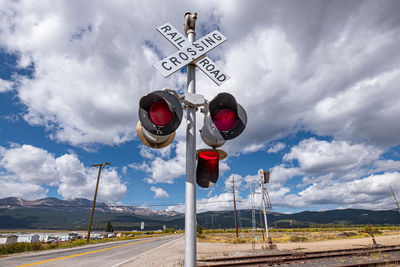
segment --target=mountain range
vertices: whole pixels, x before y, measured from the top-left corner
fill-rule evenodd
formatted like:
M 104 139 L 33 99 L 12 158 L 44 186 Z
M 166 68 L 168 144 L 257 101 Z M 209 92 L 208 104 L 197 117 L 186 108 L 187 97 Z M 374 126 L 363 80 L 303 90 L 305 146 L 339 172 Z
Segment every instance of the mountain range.
M 0 229 L 6 230 L 13 229 L 36 229 L 59 230 L 87 230 L 92 205 L 92 201 L 82 198 L 62 200 L 55 198 L 47 198 L 36 200 L 26 200 L 15 197 L 0 199 Z M 396 209 L 379 211 L 359 209 L 339 209 L 323 211 L 306 211 L 290 214 L 268 212 L 268 222 L 270 227 L 288 228 L 297 227 L 365 225 L 369 223 L 373 225 L 400 225 L 400 214 Z M 109 220 L 116 230 L 140 230 L 141 221 L 145 223 L 145 230 L 152 230 L 161 229 L 164 225 L 169 228 L 184 229 L 185 218 L 184 214 L 171 211 L 164 211 L 98 202 L 94 216 L 93 230 L 103 230 Z M 210 211 L 197 214 L 197 223 L 207 228 L 234 228 L 234 216 L 233 211 Z M 252 227 L 252 210 L 238 210 L 238 227 Z M 261 221 L 257 210 L 255 220 L 258 228 Z
M 77 198 L 62 200 L 52 197 L 36 200 L 27 200 L 17 197 L 9 197 L 7 198 L 0 199 L 0 209 L 3 208 L 13 209 L 20 208 L 51 208 L 55 210 L 62 211 L 73 211 L 77 209 L 92 209 L 93 201 L 83 198 Z M 137 207 L 121 205 L 109 204 L 111 203 L 96 202 L 96 208 L 95 210 L 103 212 L 113 212 L 133 214 L 147 216 L 174 216 L 180 214 L 174 211 L 154 210 L 146 208 Z

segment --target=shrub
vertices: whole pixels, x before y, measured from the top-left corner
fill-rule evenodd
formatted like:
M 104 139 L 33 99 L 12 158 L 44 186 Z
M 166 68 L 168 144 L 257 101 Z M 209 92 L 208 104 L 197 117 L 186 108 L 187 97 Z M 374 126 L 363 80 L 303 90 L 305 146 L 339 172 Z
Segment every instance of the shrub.
M 163 230 L 163 233 L 174 233 L 176 231 L 175 228 L 167 228 Z
M 6 245 L 0 245 L 0 255 L 3 255 L 15 253 L 30 251 L 36 251 L 44 249 L 40 242 L 35 242 L 33 243 L 18 243 Z
M 235 244 L 239 244 L 246 243 L 246 240 L 238 238 L 235 239 L 231 241 L 233 242 L 231 243 Z
M 199 234 L 196 234 L 197 238 L 201 239 L 205 239 L 207 237 L 205 235 L 201 234 L 197 233 Z
M 380 228 L 367 226 L 365 227 L 364 228 L 362 232 L 369 234 L 372 232 L 372 234 L 379 234 L 383 233 L 378 229 Z
M 308 238 L 303 236 L 291 236 L 290 239 L 291 242 L 304 242 L 308 240 Z
M 342 232 L 344 233 L 340 233 L 339 236 L 346 237 L 356 236 L 358 234 L 355 232 Z

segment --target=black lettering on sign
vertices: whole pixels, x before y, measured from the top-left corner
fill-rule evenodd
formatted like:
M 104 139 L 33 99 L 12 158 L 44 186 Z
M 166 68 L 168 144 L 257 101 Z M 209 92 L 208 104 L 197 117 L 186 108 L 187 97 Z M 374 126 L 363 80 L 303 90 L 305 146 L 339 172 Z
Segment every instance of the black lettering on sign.
M 218 33 L 214 33 L 213 35 L 214 39 L 218 40 L 218 41 L 222 40 L 222 38 L 219 34 L 218 36 Z
M 211 72 L 211 71 L 215 69 L 215 65 L 212 64 L 208 64 L 210 65 L 206 66 L 206 70 Z
M 223 74 L 221 74 L 218 78 L 217 76 L 217 80 L 221 82 L 225 81 L 226 80 L 226 76 Z
M 168 25 L 167 25 L 163 27 L 159 30 L 164 30 L 164 33 L 166 33 L 166 32 L 171 30 L 171 27 Z
M 196 56 L 197 54 L 197 52 L 193 49 L 190 47 L 188 47 L 187 50 L 187 52 L 191 54 L 192 56 Z
M 185 42 L 185 39 L 182 40 L 176 44 L 179 45 L 181 47 L 183 46 L 181 44 Z
M 167 68 L 165 65 L 168 63 L 166 62 L 162 62 L 161 64 L 163 68 L 167 70 L 171 70 L 173 68 L 171 67 Z
M 215 41 L 210 37 L 206 38 L 205 41 L 207 41 L 207 42 L 211 47 L 214 42 L 215 44 Z
M 205 58 L 199 62 L 199 66 L 201 64 L 203 64 L 203 67 L 207 65 L 208 63 L 209 65 L 209 60 Z
M 183 52 L 181 52 L 177 55 L 183 60 L 188 60 L 189 58 L 190 57 Z
M 173 37 L 174 39 L 177 33 L 175 32 L 171 32 L 173 33 L 169 33 L 165 35 L 170 35 L 172 40 L 173 40 Z
M 201 42 L 204 46 L 208 48 L 207 44 L 203 42 L 205 41 L 201 40 Z
M 219 70 L 215 70 L 215 71 L 210 72 L 211 75 L 212 73 L 215 77 L 216 79 L 218 76 L 220 71 Z
M 204 46 L 203 48 L 200 44 L 196 43 L 195 42 L 194 46 L 199 49 L 200 52 L 204 50 Z
M 182 48 L 182 45 L 181 44 L 185 42 L 185 39 L 181 37 L 179 37 L 173 41 L 178 45 L 178 46 Z
M 171 57 L 170 59 L 171 63 L 172 63 L 176 66 L 178 66 L 180 63 L 177 59 L 176 57 Z

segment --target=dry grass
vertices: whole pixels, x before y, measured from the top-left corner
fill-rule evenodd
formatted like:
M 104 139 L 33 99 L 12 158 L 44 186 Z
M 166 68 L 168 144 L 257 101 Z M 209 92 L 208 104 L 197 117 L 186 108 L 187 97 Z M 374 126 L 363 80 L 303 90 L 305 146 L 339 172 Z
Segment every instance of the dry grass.
M 367 233 L 365 228 L 304 228 L 300 229 L 274 229 L 270 230 L 269 235 L 274 243 L 303 242 L 307 242 L 331 240 L 349 239 L 366 237 L 370 237 L 369 231 Z M 230 243 L 234 244 L 247 243 L 252 243 L 255 239 L 259 242 L 263 242 L 262 232 L 258 231 L 254 233 L 250 231 L 243 231 L 239 232 L 239 238 L 236 237 L 236 232 L 229 230 L 225 231 L 205 231 L 200 235 L 198 235 L 197 241 L 201 242 L 218 243 Z M 382 227 L 380 228 L 374 228 L 374 236 L 389 235 L 396 235 L 400 234 L 400 227 L 392 228 L 394 227 Z

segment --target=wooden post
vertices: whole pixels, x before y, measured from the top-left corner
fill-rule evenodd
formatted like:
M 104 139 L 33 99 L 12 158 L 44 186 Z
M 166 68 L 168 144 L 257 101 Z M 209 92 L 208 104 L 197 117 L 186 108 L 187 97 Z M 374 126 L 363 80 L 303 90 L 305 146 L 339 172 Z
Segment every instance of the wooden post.
M 233 189 L 233 194 L 234 210 L 234 216 L 235 222 L 236 236 L 238 239 L 238 231 L 237 222 L 236 207 L 235 194 L 235 190 L 234 177 L 232 177 Z
M 98 189 L 100 176 L 103 165 L 104 166 L 110 165 L 110 163 L 102 163 L 100 164 L 96 164 L 91 166 L 94 167 L 99 167 L 99 169 L 96 186 L 93 203 L 91 213 L 89 225 L 87 238 L 87 242 L 89 242 L 93 219 L 94 212 L 96 201 Z

